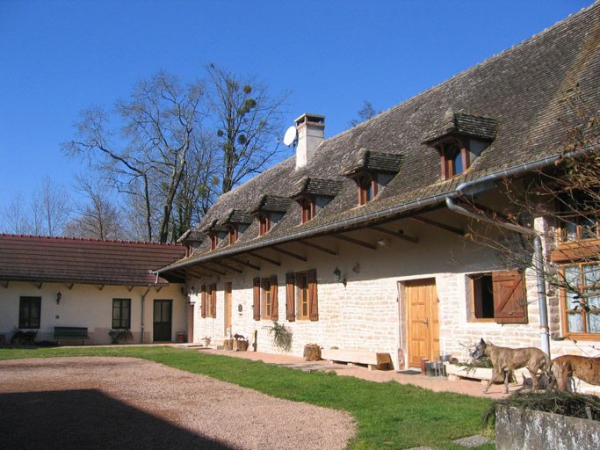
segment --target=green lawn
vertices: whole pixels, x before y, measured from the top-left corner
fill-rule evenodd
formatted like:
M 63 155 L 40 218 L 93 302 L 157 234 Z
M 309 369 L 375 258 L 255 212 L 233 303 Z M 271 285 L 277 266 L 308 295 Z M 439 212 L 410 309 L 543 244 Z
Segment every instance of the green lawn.
M 490 400 L 449 393 L 436 393 L 423 389 L 394 382 L 384 383 L 374 383 L 350 377 L 339 377 L 334 374 L 318 373 L 307 373 L 287 368 L 235 358 L 204 354 L 196 351 L 163 347 L 107 347 L 99 348 L 89 347 L 73 349 L 0 349 L 0 360 L 37 357 L 74 356 L 126 356 L 147 359 L 193 373 L 202 374 L 263 392 L 272 396 L 347 411 L 355 418 L 357 425 L 357 436 L 350 444 L 349 449 L 366 449 L 407 448 L 419 446 L 427 446 L 440 449 L 465 449 L 450 442 L 455 439 L 481 433 L 489 434 L 491 430 L 482 428 L 481 415 L 489 405 Z M 495 448 L 490 445 L 478 448 Z

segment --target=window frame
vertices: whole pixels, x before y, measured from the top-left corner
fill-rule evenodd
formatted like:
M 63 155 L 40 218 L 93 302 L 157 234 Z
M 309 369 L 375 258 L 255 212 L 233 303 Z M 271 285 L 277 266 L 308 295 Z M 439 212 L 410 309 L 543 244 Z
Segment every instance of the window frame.
M 296 320 L 301 321 L 310 321 L 310 301 L 309 278 L 308 271 L 304 271 L 300 272 L 295 272 L 295 286 L 296 290 L 295 294 L 296 304 Z M 306 314 L 303 314 L 304 299 L 306 302 Z M 301 280 L 305 280 L 305 285 L 301 287 Z M 305 293 L 306 300 L 303 293 Z
M 236 243 L 239 237 L 238 227 L 235 225 L 229 225 L 228 228 L 228 245 L 232 245 Z
M 495 313 L 495 305 L 493 293 L 493 279 L 492 282 L 492 311 L 493 317 L 476 317 L 477 305 L 476 291 L 477 293 L 476 285 L 477 279 L 483 277 L 488 277 L 492 278 L 492 271 L 488 272 L 476 273 L 467 275 L 469 282 L 469 290 L 470 301 L 469 322 L 483 322 L 492 323 L 496 322 Z M 480 308 L 483 309 L 483 304 Z M 484 301 L 481 298 L 480 301 Z
M 131 298 L 113 298 L 112 307 L 112 316 L 111 325 L 112 329 L 131 329 Z M 126 318 L 127 326 L 124 325 L 125 318 L 123 316 L 123 307 L 124 303 L 128 305 L 128 317 Z M 115 306 L 118 302 L 119 306 L 118 308 L 119 313 L 119 319 L 115 319 Z M 117 320 L 120 325 L 115 326 L 115 320 Z
M 468 147 L 463 141 L 453 140 L 439 144 L 438 149 L 440 153 L 442 170 L 442 176 L 445 180 L 449 180 L 459 175 L 466 173 L 470 166 L 470 155 Z M 457 173 L 455 162 L 457 157 L 460 157 L 462 165 L 462 171 Z
M 364 205 L 375 199 L 379 192 L 379 185 L 377 180 L 377 176 L 369 173 L 363 173 L 355 178 L 358 188 L 358 199 L 359 205 Z
M 212 283 L 207 286 L 207 302 L 206 317 L 211 318 L 216 318 L 217 306 L 217 283 Z
M 41 329 L 41 297 L 37 296 L 21 296 L 19 303 L 19 329 Z M 33 309 L 32 306 L 37 309 L 37 324 L 31 325 L 31 313 Z M 28 303 L 27 318 L 24 317 L 22 313 L 23 311 L 24 302 Z
M 264 213 L 258 213 L 259 229 L 259 236 L 263 236 L 270 231 L 271 227 L 271 223 L 270 214 L 262 212 Z
M 600 308 L 596 308 L 587 312 L 583 306 L 581 309 L 568 309 L 568 301 L 567 288 L 561 286 L 560 291 L 560 296 L 562 331 L 564 337 L 573 338 L 579 340 L 597 340 L 600 336 L 600 332 L 596 333 L 587 332 L 588 325 L 586 319 L 586 314 L 591 313 L 600 314 Z M 578 267 L 578 290 L 581 295 L 590 285 L 585 285 L 585 273 L 583 267 L 594 265 L 600 270 L 600 261 L 579 261 L 560 264 L 559 271 L 561 278 L 566 281 L 566 274 L 565 269 L 568 267 Z M 582 331 L 570 332 L 568 326 L 568 314 L 581 314 Z M 584 300 L 583 304 L 586 304 L 585 297 L 579 297 Z
M 272 318 L 273 296 L 273 287 L 271 283 L 271 277 L 261 278 L 261 319 L 265 320 L 269 320 Z
M 314 218 L 316 214 L 316 203 L 314 198 L 304 196 L 297 200 L 300 205 L 301 209 L 301 224 L 305 224 Z

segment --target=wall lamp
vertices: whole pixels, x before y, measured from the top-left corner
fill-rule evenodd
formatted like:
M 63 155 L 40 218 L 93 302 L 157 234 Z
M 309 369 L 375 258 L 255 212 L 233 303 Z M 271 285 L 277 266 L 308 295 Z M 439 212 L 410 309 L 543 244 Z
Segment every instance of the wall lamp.
M 59 304 L 62 297 L 62 293 L 59 291 L 58 293 L 57 291 L 56 297 L 56 301 L 57 305 Z
M 345 278 L 342 277 L 342 275 L 341 270 L 337 267 L 336 267 L 333 272 L 333 278 L 334 282 L 339 283 L 343 283 L 345 286 L 347 282 Z

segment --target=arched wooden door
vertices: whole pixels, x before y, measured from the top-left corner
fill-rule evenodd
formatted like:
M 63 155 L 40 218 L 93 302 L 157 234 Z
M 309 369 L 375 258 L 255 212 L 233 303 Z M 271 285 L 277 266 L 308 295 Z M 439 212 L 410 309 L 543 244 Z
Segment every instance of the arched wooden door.
M 439 339 L 439 326 L 438 301 L 435 278 L 416 280 L 404 282 L 407 311 L 408 357 L 408 362 L 410 367 L 420 367 L 421 359 L 425 358 L 431 361 L 439 359 L 440 348 Z

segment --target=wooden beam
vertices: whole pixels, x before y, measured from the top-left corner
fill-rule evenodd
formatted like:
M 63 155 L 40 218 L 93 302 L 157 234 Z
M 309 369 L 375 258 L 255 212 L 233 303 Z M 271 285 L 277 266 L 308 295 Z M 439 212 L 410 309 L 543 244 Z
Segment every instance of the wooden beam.
M 260 259 L 270 263 L 277 266 L 281 266 L 281 263 L 275 260 L 262 256 L 252 252 L 249 252 L 250 255 L 258 259 Z
M 214 276 L 214 274 L 202 272 L 203 271 L 198 269 L 205 269 L 210 271 L 210 269 L 204 267 L 200 267 L 194 266 L 193 268 L 191 267 L 187 267 L 184 269 L 193 275 L 199 277 L 210 277 Z
M 228 265 L 221 262 L 214 262 L 214 264 L 216 264 L 227 269 L 240 274 L 243 272 L 242 270 Z
M 307 262 L 307 258 L 298 254 L 289 251 L 284 249 L 273 246 L 274 247 L 271 247 L 272 250 L 291 257 L 299 260 L 305 262 Z
M 205 266 L 201 266 L 199 267 L 203 270 L 206 270 L 210 272 L 213 272 L 219 275 L 226 275 L 226 272 L 223 272 L 213 268 Z
M 67 288 L 70 290 L 72 290 L 73 286 L 74 288 L 74 283 L 71 283 L 67 285 Z
M 323 252 L 334 256 L 338 256 L 338 252 L 336 251 L 323 246 L 306 241 L 297 241 L 297 243 L 316 249 Z
M 131 292 L 133 290 L 134 286 L 127 286 L 128 291 Z
M 39 282 L 38 284 L 37 282 L 37 288 L 40 289 L 42 288 L 43 284 L 43 282 Z
M 248 261 L 244 261 L 240 259 L 231 257 L 230 259 L 235 262 L 245 266 L 256 270 L 260 270 L 260 266 L 257 266 L 253 264 Z
M 340 235 L 331 235 L 331 237 L 361 246 L 372 250 L 376 250 L 377 246 L 374 244 L 369 243 L 364 241 L 349 237 Z
M 9 280 L 7 280 L 2 283 L 2 284 L 4 288 L 8 288 L 9 284 Z
M 105 285 L 99 285 L 98 288 L 101 292 L 102 291 Z
M 464 230 L 459 228 L 442 223 L 431 219 L 419 216 L 409 217 L 414 221 L 415 221 L 440 228 L 452 233 L 462 236 L 466 235 L 465 234 Z
M 157 293 L 158 293 L 162 290 L 163 286 L 156 286 L 155 288 Z
M 376 231 L 382 233 L 413 243 L 418 243 L 419 241 L 418 237 L 414 237 L 410 236 L 404 234 L 402 230 L 396 231 L 389 230 L 382 227 L 376 226 L 372 226 L 371 229 Z

